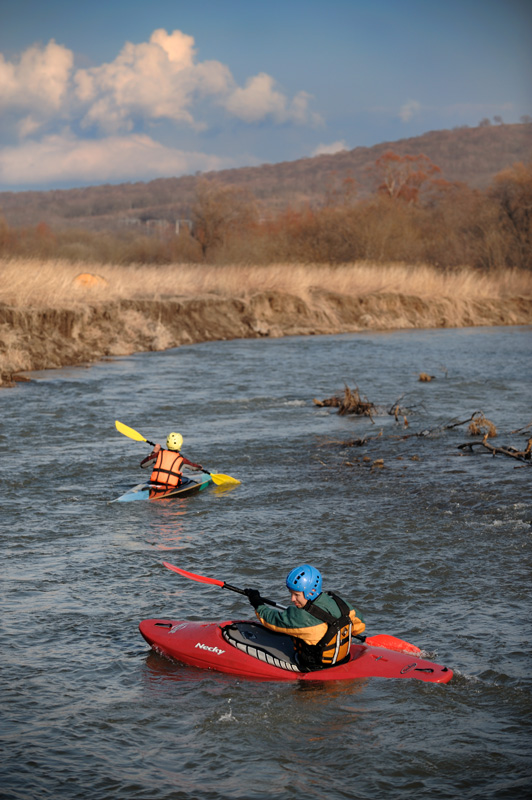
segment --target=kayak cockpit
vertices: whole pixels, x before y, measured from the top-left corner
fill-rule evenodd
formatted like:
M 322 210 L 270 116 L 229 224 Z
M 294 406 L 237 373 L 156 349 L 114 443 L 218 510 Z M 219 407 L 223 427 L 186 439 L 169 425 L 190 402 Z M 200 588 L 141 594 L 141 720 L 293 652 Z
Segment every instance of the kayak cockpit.
M 302 669 L 298 664 L 293 641 L 290 636 L 270 630 L 257 622 L 247 622 L 239 621 L 221 626 L 222 635 L 226 642 L 244 653 L 272 666 L 293 672 L 305 673 L 309 670 Z M 354 660 L 366 650 L 363 645 L 352 648 L 350 661 Z

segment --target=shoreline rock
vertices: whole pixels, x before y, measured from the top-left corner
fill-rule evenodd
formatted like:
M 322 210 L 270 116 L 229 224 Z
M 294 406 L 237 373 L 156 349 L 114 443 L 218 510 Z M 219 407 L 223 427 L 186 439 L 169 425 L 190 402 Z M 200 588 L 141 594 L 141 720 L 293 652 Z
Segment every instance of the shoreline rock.
M 308 299 L 273 291 L 258 292 L 246 298 L 234 298 L 211 296 L 192 298 L 128 299 L 72 305 L 68 308 L 22 308 L 0 304 L 0 386 L 13 386 L 26 372 L 92 363 L 104 358 L 128 355 L 137 352 L 158 351 L 193 343 L 241 338 L 252 338 L 349 333 L 371 330 L 392 330 L 532 324 L 532 298 L 518 297 L 497 299 L 440 297 L 432 299 L 397 293 L 384 293 L 355 296 L 315 290 Z

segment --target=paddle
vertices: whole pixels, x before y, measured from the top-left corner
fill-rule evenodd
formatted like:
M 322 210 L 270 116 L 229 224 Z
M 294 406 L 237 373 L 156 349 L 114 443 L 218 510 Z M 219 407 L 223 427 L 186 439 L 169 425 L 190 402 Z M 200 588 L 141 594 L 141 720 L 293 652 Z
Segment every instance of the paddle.
M 137 431 L 122 423 L 117 420 L 115 422 L 115 426 L 118 431 L 124 435 L 136 441 L 143 441 L 154 447 L 156 444 L 148 440 Z M 204 469 L 200 470 L 209 475 L 214 483 L 217 485 L 226 484 L 224 483 L 240 484 L 241 481 L 228 475 L 222 474 L 214 474 Z
M 245 595 L 246 591 L 222 581 L 216 579 L 198 575 L 179 568 L 167 562 L 163 562 L 165 567 L 192 580 L 205 583 L 219 586 L 240 594 Z M 287 607 L 277 603 L 276 601 L 262 597 L 263 601 L 267 604 L 280 609 L 284 609 Z
M 218 473 L 214 474 L 202 468 L 202 472 L 208 474 L 216 485 L 227 484 L 225 483 L 234 484 L 239 484 L 242 482 L 235 478 L 225 474 Z
M 115 422 L 115 426 L 118 431 L 124 435 L 134 440 L 138 441 L 142 441 L 147 443 L 152 446 L 156 444 L 148 440 L 144 437 L 138 432 L 122 423 L 117 420 Z
M 371 646 L 381 647 L 400 652 L 406 652 L 418 655 L 422 653 L 421 649 L 405 641 L 389 635 L 382 634 L 369 637 L 358 635 L 354 637 Z M 219 586 L 243 595 L 247 594 L 244 590 L 220 580 L 203 576 L 184 570 L 173 565 L 168 562 L 163 561 L 164 566 L 168 569 L 195 581 Z M 285 609 L 286 606 L 281 605 L 274 601 L 263 597 L 262 599 L 264 603 L 280 609 Z

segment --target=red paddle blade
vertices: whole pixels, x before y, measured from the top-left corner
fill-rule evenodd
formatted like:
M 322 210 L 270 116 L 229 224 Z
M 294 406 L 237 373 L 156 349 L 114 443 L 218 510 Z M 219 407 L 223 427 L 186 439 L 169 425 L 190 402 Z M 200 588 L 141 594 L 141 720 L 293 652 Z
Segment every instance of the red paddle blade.
M 224 586 L 224 582 L 216 579 L 203 576 L 184 570 L 173 565 L 167 562 L 163 561 L 164 566 L 170 570 L 175 572 L 189 579 L 199 582 L 216 585 L 222 587 Z
M 382 647 L 391 650 L 419 655 L 422 653 L 421 649 L 405 641 L 389 635 L 382 634 L 366 638 L 366 644 L 373 646 Z

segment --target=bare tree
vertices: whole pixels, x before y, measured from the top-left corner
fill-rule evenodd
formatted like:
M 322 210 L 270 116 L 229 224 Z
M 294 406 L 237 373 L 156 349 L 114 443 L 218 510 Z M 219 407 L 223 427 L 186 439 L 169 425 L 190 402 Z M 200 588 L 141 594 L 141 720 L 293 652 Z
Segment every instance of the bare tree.
M 532 268 L 531 256 L 532 250 L 532 162 L 528 164 L 516 163 L 511 167 L 497 174 L 490 189 L 490 195 L 496 202 L 499 208 L 501 220 L 509 238 L 509 251 L 511 259 L 511 265 L 526 269 Z
M 223 245 L 229 236 L 239 232 L 250 226 L 257 219 L 257 211 L 255 201 L 252 195 L 245 190 L 234 186 L 225 185 L 213 180 L 202 179 L 198 184 L 196 194 L 191 213 L 193 225 L 193 234 L 201 246 L 202 253 L 204 258 L 212 255 L 215 250 Z
M 401 199 L 410 204 L 416 203 L 419 199 L 421 190 L 434 180 L 434 176 L 442 171 L 424 154 L 401 156 L 389 149 L 376 161 L 372 169 L 378 180 L 377 192 L 392 199 Z

